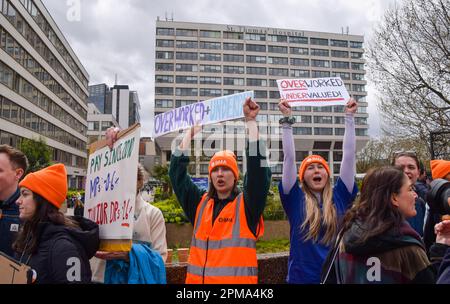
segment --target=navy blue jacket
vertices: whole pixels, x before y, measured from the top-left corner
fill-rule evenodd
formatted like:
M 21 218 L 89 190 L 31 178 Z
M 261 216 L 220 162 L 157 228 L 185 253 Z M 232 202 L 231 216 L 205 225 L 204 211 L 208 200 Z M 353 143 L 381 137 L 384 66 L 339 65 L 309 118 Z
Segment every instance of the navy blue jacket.
M 437 283 L 440 284 L 450 284 L 450 248 L 448 248 L 440 266 L 439 273 L 439 277 Z
M 19 189 L 14 193 L 11 197 L 4 201 L 0 201 L 0 251 L 1 251 L 10 256 L 14 256 L 14 253 L 12 249 L 12 244 L 15 240 L 16 237 L 19 230 L 19 207 L 15 204 L 20 195 Z

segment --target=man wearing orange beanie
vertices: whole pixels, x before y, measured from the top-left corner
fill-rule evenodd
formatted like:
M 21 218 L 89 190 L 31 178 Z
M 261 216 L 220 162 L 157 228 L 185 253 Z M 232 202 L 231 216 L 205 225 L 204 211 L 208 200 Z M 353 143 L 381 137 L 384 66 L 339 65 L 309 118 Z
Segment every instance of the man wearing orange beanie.
M 431 167 L 432 175 L 433 179 L 445 179 L 449 181 L 450 181 L 450 161 L 442 160 L 431 160 Z
M 239 169 L 235 154 L 230 151 L 220 151 L 213 156 L 209 163 L 208 169 L 210 180 L 209 191 L 200 190 L 191 180 L 186 171 L 190 161 L 187 155 L 192 138 L 200 131 L 198 127 L 188 131 L 179 147 L 172 156 L 169 173 L 175 194 L 187 217 L 194 226 L 193 237 L 191 243 L 186 280 L 186 284 L 256 284 L 258 280 L 257 272 L 256 241 L 263 233 L 262 213 L 265 205 L 270 183 L 271 173 L 269 168 L 263 165 L 265 161 L 265 149 L 263 143 L 258 141 L 258 133 L 256 119 L 260 107 L 251 99 L 247 99 L 244 105 L 244 113 L 249 134 L 249 143 L 247 147 L 247 173 L 244 179 L 243 193 L 238 189 Z M 248 151 L 257 151 L 256 155 L 252 155 Z

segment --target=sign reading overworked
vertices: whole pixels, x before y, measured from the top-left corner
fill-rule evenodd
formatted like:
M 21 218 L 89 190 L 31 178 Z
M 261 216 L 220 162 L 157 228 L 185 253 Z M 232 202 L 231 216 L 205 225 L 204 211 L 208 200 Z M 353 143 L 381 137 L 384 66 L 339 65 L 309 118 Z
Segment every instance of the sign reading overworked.
M 134 220 L 134 215 L 137 181 L 137 171 L 140 135 L 140 126 L 139 124 L 119 133 L 118 138 L 111 150 L 107 145 L 105 141 L 94 143 L 94 151 L 91 150 L 88 163 L 86 184 L 84 216 L 98 224 L 100 229 L 101 250 L 108 251 L 122 251 L 105 244 L 104 240 L 131 240 Z M 118 246 L 124 250 L 123 246 Z
M 281 98 L 287 100 L 291 106 L 323 106 L 346 105 L 350 97 L 344 83 L 340 77 L 336 77 L 332 78 L 302 79 L 291 79 L 277 80 L 278 87 L 280 92 Z
M 196 125 L 206 125 L 226 121 L 237 119 L 244 117 L 243 110 L 243 104 L 248 97 L 254 98 L 254 92 L 250 91 L 241 93 L 217 98 L 201 102 L 196 103 L 175 109 L 155 116 L 154 123 L 154 136 L 155 138 L 172 132 L 192 127 Z

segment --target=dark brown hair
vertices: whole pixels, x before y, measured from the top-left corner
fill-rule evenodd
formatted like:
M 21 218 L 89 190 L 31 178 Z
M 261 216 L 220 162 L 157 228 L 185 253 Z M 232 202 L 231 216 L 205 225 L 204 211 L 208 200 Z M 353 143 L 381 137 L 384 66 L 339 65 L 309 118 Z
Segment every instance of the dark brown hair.
M 417 167 L 420 171 L 420 162 L 415 152 L 411 151 L 404 151 L 400 152 L 395 152 L 393 155 L 393 160 L 391 165 L 393 166 L 397 166 L 396 165 L 395 163 L 398 158 L 403 157 L 407 157 L 412 158 L 415 162 L 417 166 Z
M 394 207 L 391 200 L 393 194 L 399 193 L 407 178 L 400 168 L 392 167 L 382 167 L 371 170 L 365 177 L 362 186 L 359 200 L 347 213 L 344 218 L 344 231 L 348 230 L 356 220 L 357 221 L 364 223 L 364 229 L 361 234 L 358 243 L 363 243 L 370 238 L 381 234 L 393 228 L 398 230 L 405 218 L 398 209 Z
M 50 203 L 45 198 L 33 192 L 33 200 L 36 202 L 36 209 L 34 214 L 30 220 L 25 221 L 22 228 L 19 233 L 17 238 L 13 245 L 13 248 L 16 252 L 28 254 L 32 254 L 36 252 L 39 244 L 41 224 L 50 222 L 56 225 L 62 225 L 70 227 L 78 227 L 77 222 L 67 217 L 56 207 Z
M 4 153 L 8 156 L 11 163 L 14 169 L 23 169 L 24 173 L 25 173 L 28 167 L 28 162 L 27 158 L 24 153 L 8 145 L 0 145 L 0 154 Z

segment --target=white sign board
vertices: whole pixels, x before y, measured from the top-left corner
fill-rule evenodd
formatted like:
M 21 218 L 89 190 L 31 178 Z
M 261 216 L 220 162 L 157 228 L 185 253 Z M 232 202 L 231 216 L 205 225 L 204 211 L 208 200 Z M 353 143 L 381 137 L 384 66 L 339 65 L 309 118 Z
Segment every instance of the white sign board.
M 85 197 L 84 217 L 90 219 L 98 224 L 100 229 L 100 240 L 132 240 L 136 194 L 137 180 L 137 171 L 140 136 L 140 126 L 138 125 L 128 130 L 124 131 L 124 135 L 120 137 L 111 149 L 107 146 L 102 147 L 91 153 L 89 160 L 87 173 Z
M 217 98 L 201 102 L 196 103 L 171 110 L 159 115 L 156 115 L 154 121 L 154 136 L 155 138 L 172 132 L 192 127 L 196 125 L 205 125 L 237 119 L 244 117 L 243 108 L 245 101 L 248 97 L 254 98 L 254 92 L 251 91 L 241 93 Z
M 277 82 L 281 98 L 287 100 L 291 106 L 314 106 L 318 107 L 323 106 L 346 105 L 350 98 L 349 94 L 344 83 L 340 77 L 335 77 L 331 78 L 301 79 L 291 79 L 277 80 Z

